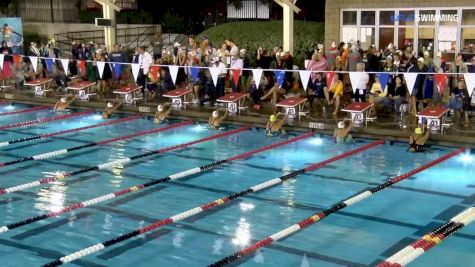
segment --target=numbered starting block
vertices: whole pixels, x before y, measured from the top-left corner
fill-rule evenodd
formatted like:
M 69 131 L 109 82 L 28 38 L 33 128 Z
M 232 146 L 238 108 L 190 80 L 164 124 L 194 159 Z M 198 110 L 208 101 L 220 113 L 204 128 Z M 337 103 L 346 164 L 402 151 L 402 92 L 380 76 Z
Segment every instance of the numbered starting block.
M 368 114 L 373 104 L 366 102 L 355 102 L 343 108 L 342 111 L 350 113 L 351 119 L 353 122 L 354 126 L 359 126 L 366 125 L 368 120 Z
M 276 104 L 277 107 L 281 107 L 285 109 L 285 113 L 288 117 L 290 119 L 294 119 L 298 117 L 299 121 L 301 116 L 305 115 L 305 112 L 302 112 L 305 103 L 307 99 L 306 98 L 294 97 L 290 97 Z
M 187 98 L 190 97 L 193 92 L 193 90 L 189 89 L 175 89 L 163 95 L 163 97 L 171 98 L 172 103 L 172 107 L 175 109 L 181 109 L 184 107 L 188 100 Z
M 73 91 L 73 95 L 74 94 L 78 95 L 78 99 L 82 101 L 89 101 L 91 96 L 95 95 L 96 94 L 92 92 L 93 87 L 97 83 L 87 81 L 83 81 L 75 83 L 74 83 L 67 87 L 66 89 L 69 94 L 69 91 Z
M 52 91 L 50 88 L 53 81 L 53 80 L 48 78 L 44 78 L 42 79 L 38 79 L 27 82 L 25 85 L 28 86 L 32 87 L 34 92 L 35 96 L 42 97 L 46 97 L 46 95 L 47 93 Z
M 113 93 L 123 96 L 124 102 L 126 104 L 131 105 L 135 105 L 137 101 L 143 99 L 139 97 L 140 90 L 142 89 L 142 86 L 136 85 L 128 85 L 126 86 L 121 88 L 117 90 L 113 91 Z
M 417 116 L 419 120 L 419 124 L 424 125 L 428 130 L 435 131 L 441 131 L 444 124 L 445 116 L 449 110 L 448 108 L 444 107 L 427 107 L 415 115 Z
M 216 101 L 219 102 L 223 103 L 227 103 L 228 112 L 232 114 L 239 114 L 241 110 L 246 108 L 248 108 L 243 106 L 245 99 L 249 97 L 249 94 L 245 93 L 241 93 L 233 92 L 235 93 L 230 93 L 224 96 L 217 99 Z

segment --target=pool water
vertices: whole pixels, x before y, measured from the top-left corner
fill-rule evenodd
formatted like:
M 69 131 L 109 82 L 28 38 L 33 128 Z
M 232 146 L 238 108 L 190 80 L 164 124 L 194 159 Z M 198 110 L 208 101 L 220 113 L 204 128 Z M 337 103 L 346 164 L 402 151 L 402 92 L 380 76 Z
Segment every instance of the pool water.
M 205 266 L 332 205 L 368 187 L 385 182 L 388 178 L 410 171 L 451 151 L 456 148 L 432 146 L 427 153 L 407 154 L 405 144 L 396 143 L 377 146 L 263 191 L 245 196 L 230 203 L 110 247 L 74 262 L 73 266 Z M 105 202 L 21 227 L 0 235 L 1 266 L 40 266 L 65 255 L 214 200 L 375 141 L 362 139 L 351 145 L 335 145 L 329 136 L 306 139 L 260 153 L 184 179 L 162 184 Z M 333 215 L 289 237 L 279 241 L 236 263 L 241 266 L 373 266 L 475 203 L 475 160 L 468 162 L 457 156 L 403 181 Z M 239 133 L 166 153 L 144 158 L 109 170 L 94 171 L 31 189 L 0 196 L 0 226 L 52 211 L 56 211 L 72 203 L 83 201 L 242 153 L 286 139 L 266 137 L 262 129 L 251 129 Z M 32 161 L 0 168 L 0 187 L 6 188 L 44 178 L 43 172 L 73 171 L 210 136 L 218 132 L 193 124 L 159 133 L 80 150 L 41 161 Z M 16 144 L 1 148 L 0 163 L 19 158 L 98 141 L 176 123 L 171 121 L 165 125 L 155 125 L 149 117 L 137 120 L 63 135 L 34 142 Z M 469 225 L 414 261 L 410 266 L 475 266 L 475 225 Z M 103 122 L 98 113 L 22 128 L 0 131 L 0 142 Z M 0 126 L 55 115 L 49 109 L 34 112 L 0 117 Z M 27 108 L 23 105 L 13 105 L 8 111 Z M 287 139 L 303 133 L 290 132 Z M 7 112 L 5 106 L 0 106 L 0 112 Z

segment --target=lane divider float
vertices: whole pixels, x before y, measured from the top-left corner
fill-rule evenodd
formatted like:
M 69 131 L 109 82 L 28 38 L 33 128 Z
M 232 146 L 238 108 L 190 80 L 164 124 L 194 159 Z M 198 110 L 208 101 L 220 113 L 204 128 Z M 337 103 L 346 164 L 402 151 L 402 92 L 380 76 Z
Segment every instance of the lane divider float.
M 134 133 L 127 135 L 122 136 L 100 141 L 86 144 L 74 147 L 52 151 L 44 153 L 31 156 L 25 157 L 11 161 L 0 163 L 0 168 L 3 167 L 20 163 L 30 161 L 37 160 L 41 160 L 50 158 L 65 154 L 72 151 L 75 151 L 96 146 L 103 145 L 119 141 L 150 134 L 153 134 L 180 127 L 192 124 L 192 120 L 174 124 L 165 127 L 155 128 Z
M 31 112 L 43 110 L 50 109 L 50 107 L 46 106 L 37 106 L 35 107 L 26 109 L 22 109 L 13 111 L 11 111 L 0 113 L 0 116 L 12 115 L 25 113 L 29 113 Z
M 475 221 L 475 207 L 471 207 L 458 214 L 441 226 L 432 231 L 413 243 L 407 246 L 387 259 L 383 262 L 377 265 L 377 267 L 401 267 L 408 264 L 432 248 L 439 244 L 445 239 L 456 232 L 474 221 Z
M 465 148 L 460 148 L 435 160 L 428 163 L 406 173 L 395 177 L 386 182 L 374 187 L 370 187 L 359 193 L 341 202 L 337 203 L 330 208 L 318 213 L 316 213 L 309 217 L 287 228 L 280 231 L 245 248 L 208 266 L 213 267 L 224 266 L 233 262 L 253 252 L 262 247 L 264 247 L 280 239 L 284 238 L 309 226 L 336 212 L 361 201 L 384 189 L 393 185 L 413 175 L 438 164 L 453 157 L 458 154 L 464 152 Z
M 74 113 L 55 116 L 43 118 L 27 121 L 0 126 L 0 130 L 10 129 L 13 128 L 22 127 L 40 124 L 49 122 L 54 121 L 63 120 L 71 118 L 85 115 L 93 113 L 93 111 L 91 110 L 87 110 L 83 111 Z
M 296 176 L 305 173 L 307 169 L 312 170 L 319 168 L 331 163 L 382 144 L 385 142 L 380 140 L 347 152 L 310 166 L 304 169 L 301 169 L 274 179 L 272 179 L 237 193 L 234 193 L 227 196 L 199 206 L 178 214 L 172 216 L 166 219 L 160 220 L 130 232 L 115 237 L 106 241 L 75 252 L 60 258 L 42 266 L 49 267 L 57 266 L 77 260 L 90 254 L 95 253 L 108 247 L 161 227 L 187 218 L 198 214 L 224 204 L 233 200 L 278 184 L 295 177 Z
M 9 140 L 11 141 L 0 142 L 0 147 L 3 147 L 11 145 L 11 144 L 20 143 L 36 140 L 49 138 L 52 137 L 59 135 L 70 133 L 77 132 L 89 129 L 97 128 L 116 124 L 124 122 L 136 120 L 142 118 L 142 116 L 138 115 L 136 116 L 132 116 L 104 122 L 96 124 L 65 130 L 50 133 L 27 137 L 17 139 Z
M 172 180 L 176 180 L 185 177 L 215 168 L 226 163 L 236 160 L 245 158 L 264 151 L 269 150 L 305 139 L 314 135 L 314 133 L 308 133 L 287 140 L 272 144 L 247 152 L 222 160 L 217 161 L 210 164 L 204 165 L 184 171 L 145 183 L 137 185 L 118 191 L 97 197 L 96 198 L 72 204 L 58 211 L 46 213 L 38 216 L 32 217 L 0 227 L 0 233 L 3 233 L 13 229 L 17 228 L 39 221 L 52 217 L 55 217 L 71 211 L 100 203 L 117 197 L 136 192 L 155 185 L 168 182 Z
M 19 185 L 7 188 L 0 189 L 0 195 L 8 194 L 14 192 L 31 188 L 61 180 L 77 175 L 87 173 L 87 172 L 111 168 L 118 165 L 125 165 L 132 161 L 146 157 L 171 151 L 187 147 L 196 144 L 227 136 L 241 132 L 250 129 L 246 126 L 229 131 L 210 136 L 200 139 L 152 151 L 145 153 L 126 158 L 116 160 L 100 164 L 92 167 L 86 168 L 71 172 L 57 172 L 43 179 Z

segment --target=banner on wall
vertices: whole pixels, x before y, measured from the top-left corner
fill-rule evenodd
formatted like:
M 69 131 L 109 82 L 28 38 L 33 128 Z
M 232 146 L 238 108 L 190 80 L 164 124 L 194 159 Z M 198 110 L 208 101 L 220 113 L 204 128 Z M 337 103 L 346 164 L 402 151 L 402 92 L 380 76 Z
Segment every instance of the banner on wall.
M 23 27 L 21 18 L 13 17 L 8 18 L 4 17 L 0 19 L 0 43 L 6 42 L 7 46 L 11 48 L 13 53 L 21 53 L 21 48 L 23 45 Z

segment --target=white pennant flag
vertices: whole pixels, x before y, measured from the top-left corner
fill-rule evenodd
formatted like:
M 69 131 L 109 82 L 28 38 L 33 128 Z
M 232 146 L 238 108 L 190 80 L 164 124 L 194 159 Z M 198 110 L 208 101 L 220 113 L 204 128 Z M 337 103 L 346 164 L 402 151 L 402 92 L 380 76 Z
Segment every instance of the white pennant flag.
M 99 74 L 99 78 L 102 79 L 105 66 L 106 63 L 102 61 L 98 61 L 96 62 Z
M 220 68 L 214 67 L 210 67 L 209 69 L 214 85 L 217 86 L 217 82 L 219 73 L 220 72 Z
M 4 59 L 4 54 L 0 54 L 0 69 L 4 70 L 3 69 Z
M 179 67 L 177 66 L 169 66 L 169 68 L 170 74 L 174 84 L 176 85 L 176 81 L 178 70 Z
M 262 76 L 263 70 L 261 69 L 252 69 L 252 71 L 254 79 L 256 86 L 256 88 L 259 88 Z
M 353 93 L 355 93 L 356 89 L 360 89 L 358 88 L 357 87 L 359 82 L 363 73 L 364 72 L 349 72 L 350 80 L 352 87 Z M 363 89 L 362 87 L 361 89 Z
M 300 76 L 303 87 L 305 91 L 307 90 L 309 79 L 310 79 L 311 71 L 304 70 L 300 70 L 302 71 L 299 71 Z
M 138 76 L 140 69 L 140 64 L 132 63 L 131 65 L 133 77 L 134 77 L 134 81 L 137 81 Z
M 411 96 L 414 88 L 414 87 L 418 74 L 416 73 L 404 73 L 404 78 L 406 82 L 407 87 L 409 91 L 409 92 Z
M 69 64 L 69 59 L 62 59 L 60 60 L 64 71 L 67 76 Z
M 474 92 L 475 82 L 475 73 L 464 73 L 464 77 L 466 84 L 469 95 L 470 96 L 472 96 L 473 90 Z
M 34 56 L 30 56 L 29 58 L 32 65 L 35 73 L 36 73 L 37 69 L 38 59 L 38 57 Z

